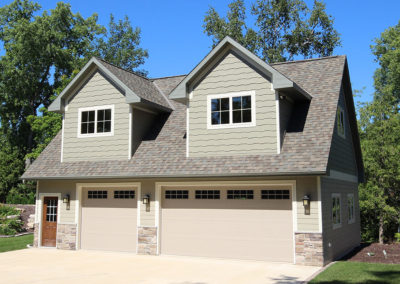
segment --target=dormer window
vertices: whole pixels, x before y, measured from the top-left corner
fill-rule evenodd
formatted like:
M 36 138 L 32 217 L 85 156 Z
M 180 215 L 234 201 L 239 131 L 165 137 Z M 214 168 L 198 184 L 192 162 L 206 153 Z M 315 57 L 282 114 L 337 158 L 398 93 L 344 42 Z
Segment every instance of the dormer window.
M 78 127 L 78 137 L 81 138 L 87 137 L 108 136 L 113 136 L 113 124 L 114 106 L 113 105 L 109 106 L 102 106 L 86 108 L 79 108 Z
M 232 93 L 207 96 L 207 128 L 211 129 L 245 127 L 255 126 L 255 91 L 249 91 L 248 92 Z
M 338 107 L 337 112 L 337 129 L 338 135 L 344 138 L 345 138 L 345 125 L 344 120 L 345 122 L 344 112 L 342 108 L 340 107 Z

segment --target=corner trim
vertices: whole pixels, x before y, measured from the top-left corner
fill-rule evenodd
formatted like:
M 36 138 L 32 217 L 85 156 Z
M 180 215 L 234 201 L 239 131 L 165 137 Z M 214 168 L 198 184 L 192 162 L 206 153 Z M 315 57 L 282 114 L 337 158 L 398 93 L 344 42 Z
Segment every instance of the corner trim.
M 281 145 L 280 128 L 280 107 L 279 96 L 279 92 L 277 91 L 275 91 L 275 96 L 276 114 L 276 125 L 277 143 L 277 154 L 280 154 L 281 150 Z M 272 84 L 271 85 L 272 87 Z

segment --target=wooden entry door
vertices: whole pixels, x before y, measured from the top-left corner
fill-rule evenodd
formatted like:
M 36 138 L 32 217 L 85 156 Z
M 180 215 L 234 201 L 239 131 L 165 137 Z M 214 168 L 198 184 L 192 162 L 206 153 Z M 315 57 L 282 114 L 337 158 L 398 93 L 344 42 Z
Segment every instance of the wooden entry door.
M 58 197 L 44 197 L 43 208 L 42 217 L 43 215 L 42 222 L 42 241 L 41 245 L 48 247 L 55 247 L 56 245 L 57 222 L 58 206 Z

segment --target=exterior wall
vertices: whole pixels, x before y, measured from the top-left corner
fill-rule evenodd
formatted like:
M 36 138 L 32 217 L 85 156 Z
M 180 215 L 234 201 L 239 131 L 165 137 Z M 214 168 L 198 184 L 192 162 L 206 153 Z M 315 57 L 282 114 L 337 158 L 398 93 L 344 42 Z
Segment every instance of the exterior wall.
M 88 79 L 87 83 L 82 86 L 73 97 L 69 98 L 64 120 L 63 153 L 63 162 L 104 160 L 128 159 L 129 149 L 129 106 L 125 101 L 125 97 L 107 80 L 98 72 Z M 103 106 L 104 105 L 114 105 L 114 136 L 77 138 L 78 128 L 78 108 L 87 107 Z
M 77 227 L 76 224 L 58 224 L 57 227 L 57 238 L 56 242 L 57 246 L 58 249 L 69 250 L 75 250 L 76 248 L 76 236 L 77 230 L 76 232 Z
M 297 177 L 296 180 L 296 189 L 297 211 L 297 228 L 296 232 L 321 232 L 319 222 L 318 188 L 317 181 L 317 177 Z M 306 214 L 305 209 L 303 205 L 303 200 L 304 195 L 310 195 L 311 199 L 310 206 L 310 212 Z
M 193 96 L 189 102 L 189 157 L 225 155 L 233 155 L 277 153 L 276 112 L 275 91 L 271 89 L 271 83 L 252 68 L 230 52 L 225 58 L 215 66 L 193 90 Z M 256 126 L 252 127 L 243 127 L 223 129 L 207 129 L 207 96 L 242 91 L 255 91 L 256 119 Z
M 353 175 L 357 175 L 357 168 L 354 150 L 349 121 L 349 117 L 346 106 L 344 94 L 343 89 L 339 98 L 338 105 L 344 110 L 345 114 L 345 138 L 339 136 L 337 129 L 337 122 L 335 119 L 334 135 L 333 133 L 329 162 L 329 167 L 330 169 Z
M 60 193 L 62 196 L 67 193 L 71 195 L 71 202 L 70 209 L 67 210 L 66 205 L 61 202 L 59 230 L 58 232 L 60 240 L 59 239 L 57 246 L 61 248 L 73 248 L 75 244 L 71 241 L 74 237 L 74 228 L 76 228 L 75 216 L 76 204 L 76 183 L 100 183 L 137 182 L 141 182 L 141 194 L 140 201 L 145 194 L 150 194 L 150 205 L 147 207 L 140 202 L 140 218 L 138 226 L 138 253 L 149 254 L 154 254 L 154 235 L 157 234 L 156 220 L 155 195 L 155 182 L 180 182 L 211 181 L 241 181 L 274 180 L 296 180 L 296 211 L 297 228 L 294 228 L 296 234 L 316 234 L 321 233 L 319 229 L 318 198 L 318 190 L 317 177 L 292 177 L 268 177 L 246 178 L 201 178 L 181 179 L 113 179 L 100 180 L 98 179 L 88 180 L 43 180 L 39 181 L 38 193 Z M 302 199 L 305 194 L 311 195 L 310 215 L 306 215 L 302 203 Z M 312 262 L 315 262 L 315 255 L 312 255 Z M 296 249 L 300 246 L 304 246 L 304 241 L 303 244 L 296 245 Z M 39 224 L 37 224 L 35 228 L 39 228 Z M 40 203 L 38 199 L 38 205 L 40 208 Z M 37 213 L 42 209 L 38 208 Z M 304 260 L 307 257 L 303 255 Z M 310 255 L 309 250 L 307 255 Z M 41 220 L 35 219 L 39 222 Z
M 324 261 L 327 263 L 343 256 L 355 247 L 359 245 L 361 240 L 360 231 L 360 218 L 359 209 L 358 188 L 358 184 L 354 182 L 343 181 L 330 178 L 321 178 L 322 202 L 323 232 L 324 254 Z M 332 193 L 339 193 L 341 196 L 341 227 L 333 230 L 332 219 Z M 351 224 L 348 223 L 347 193 L 354 193 L 355 213 L 355 222 Z
M 283 100 L 279 100 L 279 107 L 280 127 L 280 131 L 281 139 L 280 137 L 281 145 L 282 147 L 284 139 L 284 138 L 290 119 L 293 108 L 293 103 L 288 100 L 289 99 L 285 99 Z
M 323 238 L 321 233 L 295 233 L 296 252 L 295 250 L 296 258 L 296 264 L 304 265 L 319 266 L 324 266 L 323 253 Z
M 156 118 L 156 115 L 151 113 L 140 110 L 136 108 L 133 108 L 132 113 L 132 132 L 131 130 L 132 136 L 132 154 L 136 151 L 140 144 L 143 138 L 151 128 L 151 127 L 154 122 Z
M 137 252 L 138 254 L 155 255 L 157 254 L 157 228 L 155 227 L 138 227 L 138 247 Z

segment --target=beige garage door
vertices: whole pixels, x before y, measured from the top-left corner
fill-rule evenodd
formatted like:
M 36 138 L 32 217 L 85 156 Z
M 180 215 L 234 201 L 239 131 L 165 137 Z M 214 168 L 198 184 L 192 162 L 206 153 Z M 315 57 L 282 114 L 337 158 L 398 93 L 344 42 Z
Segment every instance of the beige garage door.
M 83 189 L 82 217 L 81 234 L 81 249 L 103 250 L 118 251 L 136 252 L 137 234 L 137 191 L 134 189 L 115 189 Z
M 161 226 L 161 253 L 173 255 L 186 255 L 275 261 L 293 262 L 293 222 L 291 200 L 291 192 L 286 188 L 265 189 L 259 188 L 236 188 L 201 189 L 163 188 L 162 193 Z

